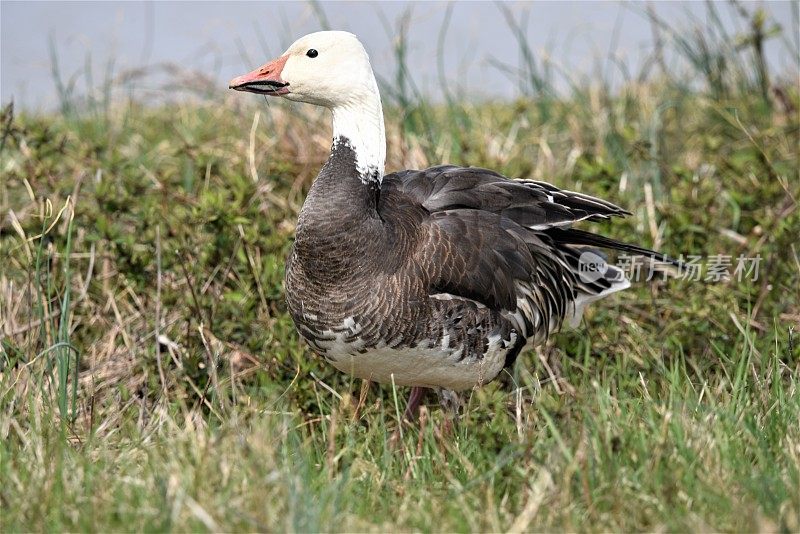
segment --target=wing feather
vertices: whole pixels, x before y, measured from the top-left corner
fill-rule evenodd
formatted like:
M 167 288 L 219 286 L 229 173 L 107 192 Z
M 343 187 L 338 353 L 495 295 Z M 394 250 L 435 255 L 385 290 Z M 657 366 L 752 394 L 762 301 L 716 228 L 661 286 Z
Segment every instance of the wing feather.
M 542 230 L 553 227 L 565 227 L 582 220 L 594 220 L 627 215 L 627 211 L 607 201 L 583 194 L 559 189 L 547 183 L 527 180 L 511 180 L 487 169 L 450 166 L 439 166 L 419 171 L 407 171 L 385 177 L 398 180 L 400 190 L 415 200 L 431 213 L 455 209 L 475 209 L 499 214 L 527 228 Z
M 548 333 L 573 311 L 578 294 L 599 295 L 607 291 L 613 282 L 603 279 L 587 282 L 578 278 L 578 262 L 583 245 L 629 251 L 653 257 L 662 257 L 653 251 L 570 228 L 576 221 L 605 219 L 630 213 L 610 202 L 580 193 L 562 190 L 544 182 L 508 179 L 490 170 L 444 165 L 420 171 L 404 171 L 384 177 L 381 195 L 387 194 L 402 205 L 413 207 L 418 217 L 416 240 L 412 255 L 413 271 L 428 280 L 428 296 L 447 294 L 472 300 L 498 311 L 514 313 L 522 318 L 526 337 L 538 332 Z

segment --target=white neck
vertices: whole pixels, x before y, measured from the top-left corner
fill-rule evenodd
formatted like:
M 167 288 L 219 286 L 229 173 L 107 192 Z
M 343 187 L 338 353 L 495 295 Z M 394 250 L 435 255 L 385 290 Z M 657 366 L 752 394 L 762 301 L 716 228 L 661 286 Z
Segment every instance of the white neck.
M 376 83 L 373 78 L 373 85 L 358 95 L 354 95 L 350 101 L 332 108 L 333 122 L 333 142 L 335 146 L 339 138 L 346 138 L 356 155 L 356 165 L 363 182 L 371 181 L 377 176 L 378 183 L 382 180 L 385 166 L 386 147 L 384 121 L 380 96 Z

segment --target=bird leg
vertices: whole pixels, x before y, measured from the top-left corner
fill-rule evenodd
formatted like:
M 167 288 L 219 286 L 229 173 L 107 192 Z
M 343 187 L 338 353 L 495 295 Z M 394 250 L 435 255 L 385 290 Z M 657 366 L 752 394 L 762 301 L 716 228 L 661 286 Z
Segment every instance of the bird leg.
M 411 390 L 406 409 L 404 413 L 403 419 L 412 422 L 416 420 L 419 412 L 421 401 L 427 388 L 414 386 Z
M 423 398 L 427 388 L 414 386 L 411 390 L 405 411 L 404 410 L 403 419 L 393 433 L 389 440 L 389 445 L 390 449 L 395 450 L 398 446 L 401 440 L 401 426 L 407 423 L 412 424 L 416 421 L 419 414 L 421 402 Z
M 441 388 L 437 388 L 436 390 L 439 398 L 439 402 L 443 412 L 444 419 L 439 429 L 440 436 L 452 436 L 455 427 L 458 423 L 460 418 L 460 409 L 462 404 L 460 396 L 454 391 Z
M 444 413 L 450 417 L 453 421 L 458 422 L 460 417 L 460 411 L 462 404 L 461 398 L 457 392 L 450 390 L 441 388 L 436 389 L 439 401 Z

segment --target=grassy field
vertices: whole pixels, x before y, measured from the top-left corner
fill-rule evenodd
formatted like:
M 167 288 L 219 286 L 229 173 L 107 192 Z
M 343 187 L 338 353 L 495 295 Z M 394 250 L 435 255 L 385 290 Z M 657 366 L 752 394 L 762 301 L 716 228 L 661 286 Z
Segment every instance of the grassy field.
M 718 281 L 674 279 L 644 282 L 591 308 L 579 329 L 562 332 L 489 386 L 469 393 L 461 422 L 449 430 L 433 397 L 417 427 L 403 427 L 400 443 L 390 444 L 408 391 L 356 381 L 333 370 L 300 343 L 284 307 L 283 269 L 301 202 L 330 146 L 328 116 L 305 107 L 227 94 L 221 88 L 188 102 L 150 106 L 105 96 L 80 100 L 62 90 L 62 112 L 34 115 L 3 109 L 0 133 L 0 531 L 292 530 L 296 531 L 645 530 L 800 531 L 800 257 L 799 96 L 795 78 L 768 77 L 755 40 L 735 49 L 705 33 L 675 47 L 693 71 L 672 78 L 656 68 L 613 91 L 601 80 L 577 80 L 568 95 L 549 90 L 546 65 L 532 61 L 517 75 L 525 96 L 513 102 L 472 103 L 448 93 L 443 103 L 425 106 L 403 75 L 403 46 L 398 47 L 398 78 L 385 93 L 389 149 L 387 171 L 447 162 L 492 168 L 509 176 L 539 179 L 610 199 L 634 212 L 628 219 L 594 226 L 604 233 L 676 255 L 725 256 L 761 257 L 758 274 Z

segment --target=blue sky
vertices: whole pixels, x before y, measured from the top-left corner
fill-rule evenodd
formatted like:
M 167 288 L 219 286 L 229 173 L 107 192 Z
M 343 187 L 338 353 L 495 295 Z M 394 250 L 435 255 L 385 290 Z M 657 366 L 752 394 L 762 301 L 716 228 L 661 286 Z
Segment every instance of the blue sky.
M 33 108 L 51 108 L 57 103 L 48 43 L 51 38 L 59 58 L 59 66 L 64 80 L 74 76 L 78 91 L 85 91 L 87 70 L 91 70 L 95 85 L 101 79 L 109 60 L 113 59 L 115 75 L 135 67 L 168 64 L 207 75 L 224 90 L 228 80 L 276 56 L 295 38 L 322 27 L 313 6 L 305 2 L 1 2 L 0 7 L 0 96 L 4 104 L 13 98 L 18 105 Z M 440 63 L 450 83 L 472 94 L 505 97 L 517 95 L 517 88 L 497 65 L 518 66 L 520 54 L 500 9 L 493 2 L 320 2 L 319 7 L 332 28 L 352 31 L 361 38 L 371 55 L 377 74 L 390 79 L 396 66 L 392 45 L 401 16 L 409 8 L 409 62 L 416 80 L 426 94 L 439 94 L 438 36 L 449 5 L 452 13 Z M 529 12 L 527 38 L 540 58 L 546 51 L 567 75 L 591 74 L 598 64 L 618 83 L 624 75 L 604 60 L 612 49 L 635 73 L 653 48 L 653 30 L 642 15 L 646 3 L 600 1 L 596 2 L 516 2 L 505 4 L 518 18 Z M 705 21 L 707 7 L 701 2 L 656 2 L 651 4 L 661 18 L 690 29 L 692 16 Z M 768 42 L 767 54 L 774 70 L 793 69 L 791 48 L 777 40 Z M 744 3 L 750 9 L 760 5 L 788 30 L 792 25 L 791 2 Z M 727 4 L 718 5 L 732 34 L 740 27 Z M 143 90 L 164 91 L 162 79 L 142 80 Z

